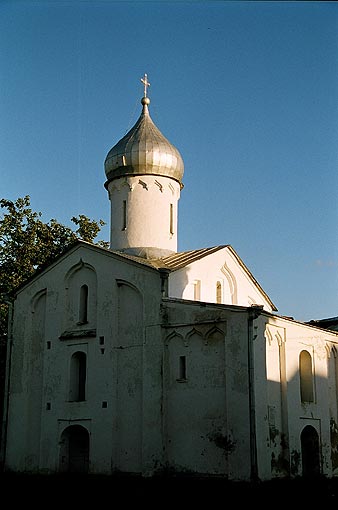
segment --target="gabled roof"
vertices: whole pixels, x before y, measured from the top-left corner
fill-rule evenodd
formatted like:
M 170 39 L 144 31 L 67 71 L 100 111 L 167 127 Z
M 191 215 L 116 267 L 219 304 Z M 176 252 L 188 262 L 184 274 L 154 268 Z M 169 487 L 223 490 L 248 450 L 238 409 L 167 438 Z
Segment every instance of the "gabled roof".
M 269 303 L 273 311 L 277 311 L 278 309 L 277 308 L 266 293 L 262 288 L 251 272 L 241 259 L 236 252 L 232 247 L 233 246 L 227 245 L 228 248 L 236 259 L 242 268 L 243 269 L 254 284 L 264 296 L 265 298 Z
M 175 271 L 183 268 L 194 262 L 225 248 L 232 254 L 248 277 L 267 301 L 273 310 L 277 312 L 277 308 L 266 293 L 262 288 L 253 275 L 238 255 L 231 245 L 221 245 L 217 246 L 177 253 L 151 262 L 158 268 L 166 268 L 171 271 Z
M 231 245 L 222 245 L 176 253 L 160 259 L 148 259 L 132 255 L 122 252 L 101 247 L 91 243 L 79 240 L 68 247 L 63 253 L 59 255 L 52 261 L 39 269 L 13 291 L 16 293 L 23 287 L 57 262 L 78 246 L 86 246 L 97 251 L 122 258 L 136 264 L 148 267 L 150 269 L 157 270 L 166 269 L 172 272 L 183 268 L 194 262 L 225 248 L 231 253 L 252 282 L 267 301 L 273 310 L 277 311 L 276 307 L 262 288 L 244 263 L 240 258 Z
M 138 257 L 131 256 L 127 254 L 116 251 L 111 250 L 89 242 L 81 240 L 77 240 L 73 243 L 72 243 L 65 248 L 63 252 L 59 254 L 42 266 L 38 268 L 35 272 L 14 289 L 12 293 L 13 297 L 16 294 L 24 287 L 36 278 L 45 272 L 49 270 L 53 266 L 59 262 L 71 252 L 82 246 L 101 253 L 106 255 L 113 256 L 126 259 L 131 262 L 140 265 L 145 266 L 152 270 L 159 269 L 153 265 L 150 260 L 145 259 Z

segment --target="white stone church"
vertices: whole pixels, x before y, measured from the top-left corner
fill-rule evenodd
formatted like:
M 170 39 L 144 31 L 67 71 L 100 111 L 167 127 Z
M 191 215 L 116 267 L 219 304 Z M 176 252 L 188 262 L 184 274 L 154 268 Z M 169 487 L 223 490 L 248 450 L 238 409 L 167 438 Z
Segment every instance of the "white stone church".
M 38 272 L 16 291 L 8 352 L 2 455 L 6 471 L 37 473 L 84 472 L 99 474 L 123 473 L 150 476 L 163 473 L 223 477 L 231 480 L 270 479 L 277 477 L 319 474 L 330 477 L 338 474 L 338 333 L 278 315 L 277 309 L 230 244 L 177 253 L 178 202 L 183 185 L 184 166 L 180 153 L 160 132 L 149 116 L 146 75 L 141 115 L 130 131 L 109 151 L 105 161 L 106 186 L 111 204 L 111 247 L 107 249 L 79 241 L 46 268 Z

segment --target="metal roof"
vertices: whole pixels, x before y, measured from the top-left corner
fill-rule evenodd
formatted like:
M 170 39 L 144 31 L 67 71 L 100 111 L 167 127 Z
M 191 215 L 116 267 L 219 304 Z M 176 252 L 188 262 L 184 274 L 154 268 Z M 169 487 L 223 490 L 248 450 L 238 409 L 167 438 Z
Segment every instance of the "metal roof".
M 273 311 L 277 311 L 277 308 L 263 289 L 248 268 L 241 259 L 231 245 L 221 245 L 212 247 L 177 253 L 171 255 L 160 259 L 150 261 L 156 268 L 165 268 L 171 271 L 175 271 L 185 267 L 190 264 L 222 249 L 227 248 L 228 250 L 234 257 L 240 266 L 267 301 L 271 307 Z
M 173 271 L 180 269 L 194 262 L 226 247 L 228 245 L 223 245 L 207 248 L 198 249 L 189 251 L 176 253 L 163 258 L 157 262 L 161 264 L 160 267 L 168 268 Z
M 234 257 L 253 283 L 263 295 L 274 311 L 278 311 L 276 307 L 262 288 L 244 263 L 240 258 L 231 245 L 222 245 L 176 253 L 160 259 L 148 259 L 128 254 L 124 252 L 107 249 L 88 242 L 78 240 L 70 246 L 61 254 L 57 256 L 54 260 L 38 270 L 24 282 L 16 288 L 14 293 L 16 293 L 36 277 L 47 269 L 60 259 L 64 257 L 67 253 L 79 246 L 86 246 L 98 251 L 117 256 L 152 269 L 158 270 L 165 269 L 169 271 L 175 271 L 183 268 L 194 262 L 214 253 L 222 249 L 227 248 Z
M 142 113 L 136 123 L 122 139 L 108 152 L 105 162 L 105 171 L 107 178 L 107 183 L 112 180 L 121 176 L 150 174 L 155 175 L 169 177 L 179 182 L 183 188 L 182 180 L 184 171 L 184 164 L 181 156 L 178 150 L 167 139 L 154 124 L 149 114 L 148 107 L 150 101 L 148 97 L 143 97 L 141 101 L 143 105 Z

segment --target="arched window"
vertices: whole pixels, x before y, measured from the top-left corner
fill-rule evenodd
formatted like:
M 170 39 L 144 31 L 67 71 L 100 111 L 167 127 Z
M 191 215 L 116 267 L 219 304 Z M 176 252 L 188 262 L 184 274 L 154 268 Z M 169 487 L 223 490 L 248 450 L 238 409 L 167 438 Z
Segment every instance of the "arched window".
M 179 356 L 179 375 L 178 379 L 181 381 L 186 380 L 187 378 L 187 372 L 186 361 L 186 357 L 185 355 L 183 356 Z
M 73 354 L 71 358 L 70 371 L 70 377 L 69 400 L 72 401 L 84 401 L 86 398 L 86 359 L 86 354 L 80 351 Z
M 126 200 L 123 200 L 122 218 L 122 230 L 126 230 L 127 228 L 127 204 Z
M 79 323 L 82 324 L 86 324 L 88 321 L 88 286 L 86 285 L 82 285 L 80 289 L 79 313 Z
M 314 402 L 313 383 L 312 359 L 309 352 L 305 350 L 300 352 L 299 361 L 300 386 L 301 400 L 303 402 Z
M 201 282 L 200 280 L 196 280 L 193 282 L 194 288 L 194 300 L 200 300 L 201 298 Z
M 220 281 L 217 281 L 216 286 L 216 303 L 222 303 L 222 286 Z
M 170 207 L 170 234 L 174 234 L 174 218 L 173 213 L 174 215 L 173 209 L 173 205 L 171 202 Z

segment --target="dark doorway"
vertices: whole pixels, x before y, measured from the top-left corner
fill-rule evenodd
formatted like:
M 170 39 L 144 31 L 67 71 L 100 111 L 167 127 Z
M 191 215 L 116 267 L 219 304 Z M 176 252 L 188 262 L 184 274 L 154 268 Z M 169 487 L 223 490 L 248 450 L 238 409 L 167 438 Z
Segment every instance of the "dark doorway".
M 60 472 L 77 473 L 87 473 L 89 466 L 89 433 L 83 426 L 77 425 L 73 425 L 66 428 L 63 432 L 61 437 L 60 460 Z
M 314 477 L 320 475 L 320 452 L 319 437 L 317 432 L 314 427 L 307 425 L 303 430 L 301 434 L 302 465 L 302 473 L 304 477 Z

